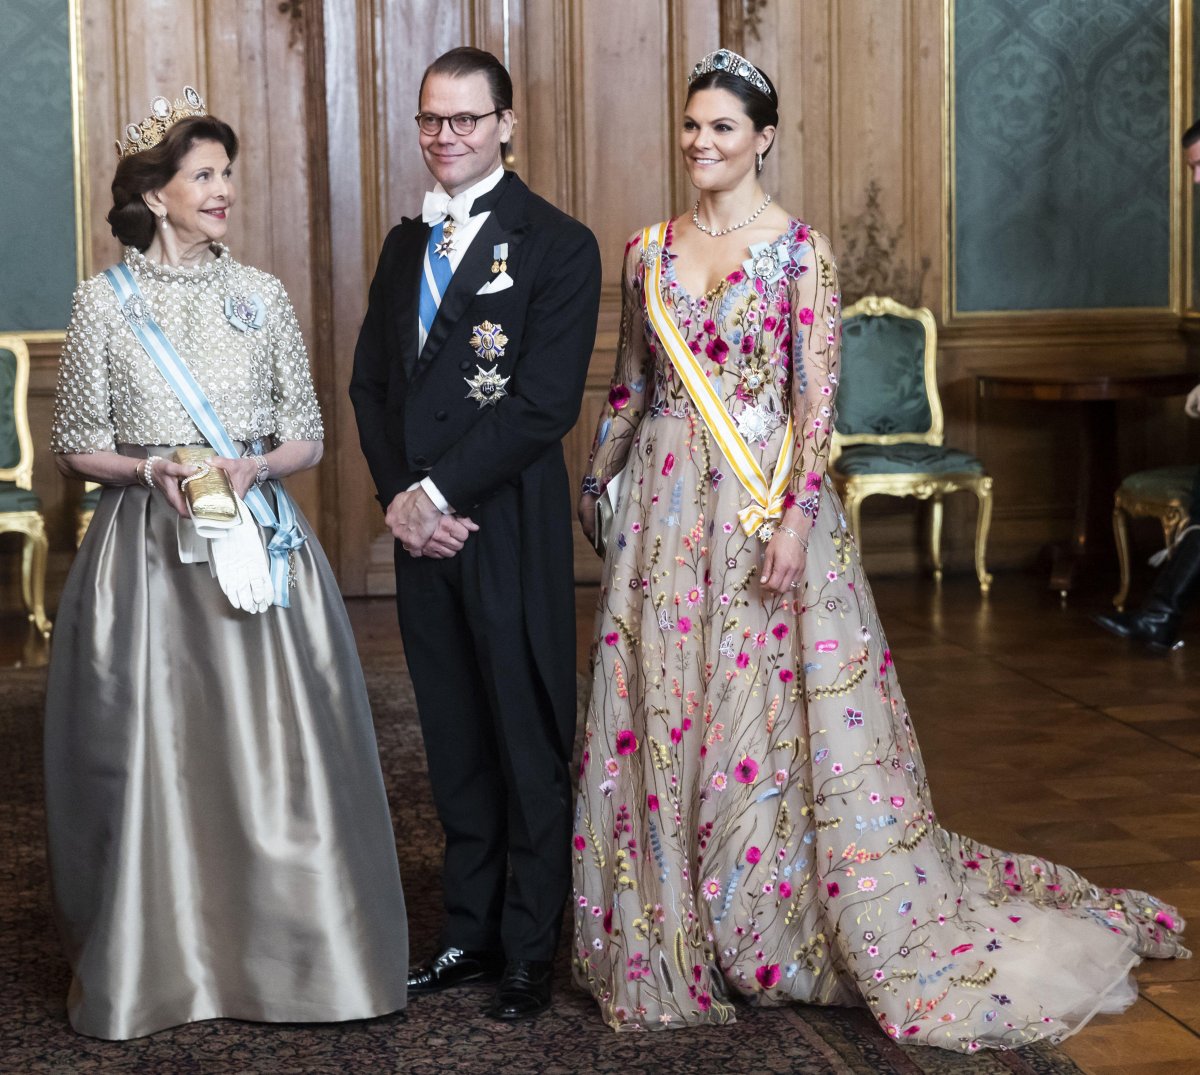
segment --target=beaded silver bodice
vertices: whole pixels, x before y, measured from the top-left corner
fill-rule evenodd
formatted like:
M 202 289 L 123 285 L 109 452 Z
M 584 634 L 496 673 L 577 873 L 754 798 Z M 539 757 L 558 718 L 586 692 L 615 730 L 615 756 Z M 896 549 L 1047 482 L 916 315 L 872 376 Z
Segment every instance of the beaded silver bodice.
M 304 345 L 295 312 L 279 279 L 234 261 L 225 247 L 216 245 L 217 259 L 192 269 L 167 267 L 154 263 L 134 248 L 126 248 L 125 260 L 135 274 L 149 312 L 178 351 L 208 397 L 232 439 L 246 442 L 261 438 L 274 442 L 323 439 L 323 428 Z M 167 445 L 203 442 L 203 437 L 134 335 L 106 278 L 98 274 L 77 286 L 59 370 L 50 448 L 57 453 L 83 453 L 113 450 L 117 443 Z

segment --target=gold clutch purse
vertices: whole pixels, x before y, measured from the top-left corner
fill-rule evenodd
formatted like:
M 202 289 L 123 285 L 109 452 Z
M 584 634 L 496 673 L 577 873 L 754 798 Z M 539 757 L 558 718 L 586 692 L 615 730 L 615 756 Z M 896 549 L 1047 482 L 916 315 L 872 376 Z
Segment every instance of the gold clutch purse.
M 213 450 L 206 446 L 190 446 L 177 449 L 173 455 L 174 461 L 181 464 L 202 467 L 196 473 L 181 480 L 181 488 L 193 518 L 205 522 L 232 525 L 240 520 L 236 497 L 225 471 L 207 464 L 207 460 L 213 456 Z

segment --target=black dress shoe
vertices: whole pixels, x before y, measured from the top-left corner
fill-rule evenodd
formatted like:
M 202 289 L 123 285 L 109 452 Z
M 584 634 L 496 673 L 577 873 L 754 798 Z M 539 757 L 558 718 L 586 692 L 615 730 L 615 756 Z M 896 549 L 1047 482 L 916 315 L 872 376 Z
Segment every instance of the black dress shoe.
M 511 1021 L 535 1017 L 548 1009 L 551 1003 L 553 964 L 547 961 L 513 960 L 506 965 L 492 1001 L 486 1009 L 486 1014 L 497 1020 Z
M 503 955 L 491 952 L 469 952 L 453 947 L 448 947 L 432 959 L 411 969 L 406 983 L 409 993 L 428 993 L 465 984 L 494 982 L 500 977 L 504 964 Z

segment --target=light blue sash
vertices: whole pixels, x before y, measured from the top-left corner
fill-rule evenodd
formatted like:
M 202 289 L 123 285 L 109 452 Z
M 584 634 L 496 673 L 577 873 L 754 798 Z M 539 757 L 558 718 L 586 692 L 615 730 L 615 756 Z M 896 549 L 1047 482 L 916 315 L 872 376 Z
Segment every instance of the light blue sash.
M 114 291 L 123 314 L 133 333 L 164 377 L 207 442 L 221 456 L 232 459 L 241 457 L 208 399 L 172 344 L 151 316 L 135 277 L 128 265 L 122 262 L 106 270 L 104 274 Z M 260 489 L 256 487 L 249 489 L 244 500 L 259 524 L 275 532 L 268 545 L 275 605 L 288 607 L 289 570 L 290 552 L 303 544 L 306 538 L 299 528 L 294 506 L 281 484 L 273 482 L 278 518 Z

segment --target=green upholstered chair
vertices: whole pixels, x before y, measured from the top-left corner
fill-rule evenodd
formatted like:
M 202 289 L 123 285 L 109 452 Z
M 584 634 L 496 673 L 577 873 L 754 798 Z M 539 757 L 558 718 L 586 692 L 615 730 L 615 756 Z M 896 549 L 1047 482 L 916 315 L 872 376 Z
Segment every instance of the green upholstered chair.
M 1128 519 L 1132 517 L 1152 517 L 1158 519 L 1163 531 L 1165 547 L 1172 548 L 1178 535 L 1190 524 L 1189 510 L 1192 487 L 1200 467 L 1184 465 L 1136 472 L 1123 480 L 1114 497 L 1113 523 L 1120 570 L 1120 587 L 1113 600 L 1115 607 L 1123 612 L 1130 588 L 1131 568 L 1128 527 Z
M 866 497 L 879 494 L 928 500 L 931 507 L 929 551 L 936 580 L 942 577 L 941 537 L 944 495 L 956 491 L 970 491 L 978 498 L 974 564 L 982 593 L 988 592 L 993 577 L 986 571 L 986 547 L 992 508 L 992 479 L 977 458 L 943 444 L 944 420 L 937 385 L 937 328 L 932 312 L 926 308 L 912 309 L 883 296 L 867 296 L 844 310 L 840 381 L 829 472 L 846 508 L 850 527 L 861 547 L 861 503 Z
M 95 510 L 99 502 L 103 487 L 98 482 L 85 482 L 84 492 L 76 511 L 76 548 L 81 544 L 91 522 Z
M 22 592 L 29 618 L 45 636 L 49 636 L 52 626 L 45 613 L 44 595 L 48 545 L 39 497 L 32 490 L 33 445 L 28 420 L 27 403 L 29 372 L 28 348 L 20 337 L 0 335 L 0 533 L 20 533 L 22 537 Z

